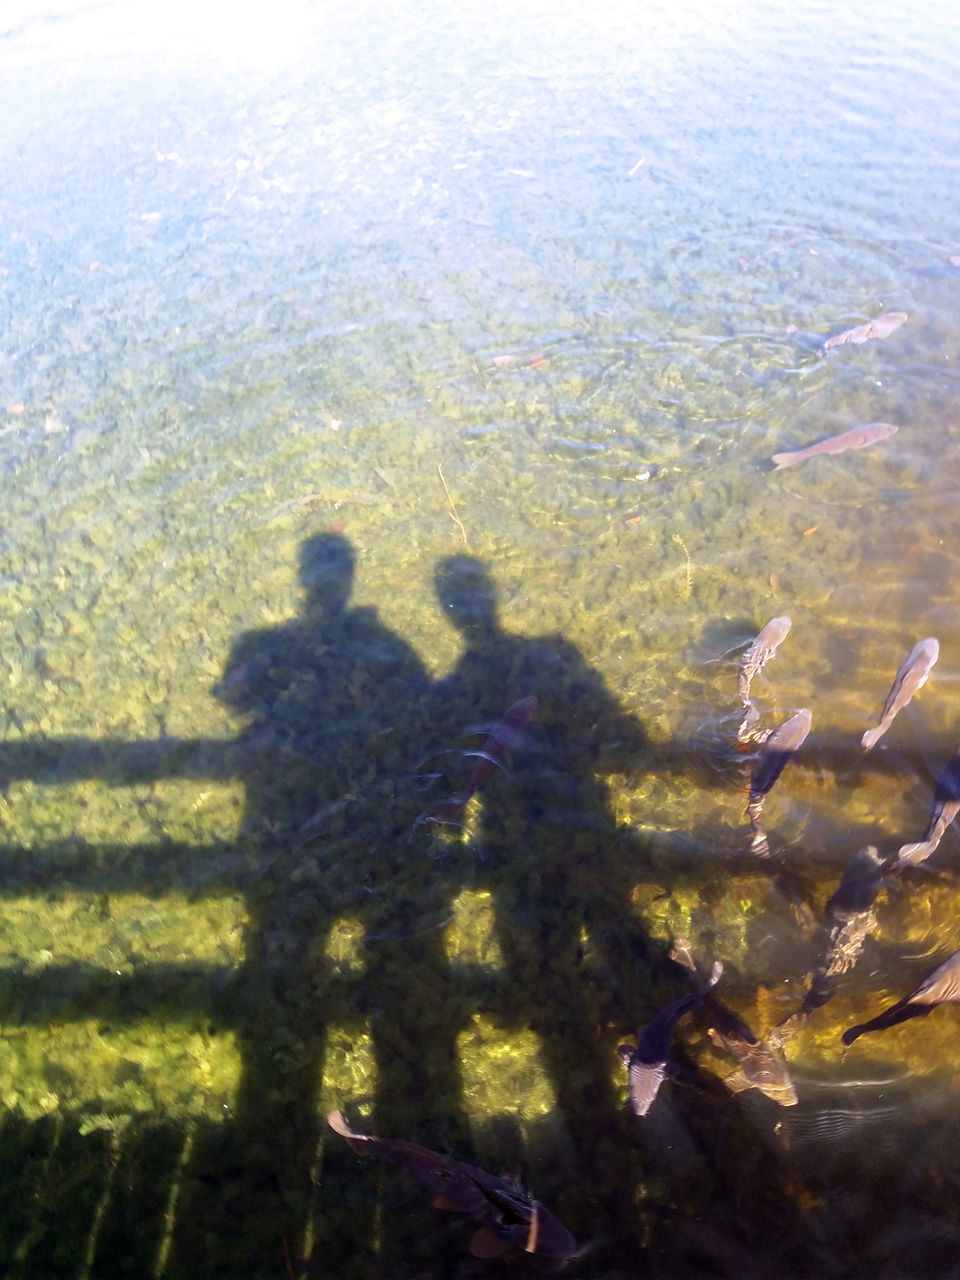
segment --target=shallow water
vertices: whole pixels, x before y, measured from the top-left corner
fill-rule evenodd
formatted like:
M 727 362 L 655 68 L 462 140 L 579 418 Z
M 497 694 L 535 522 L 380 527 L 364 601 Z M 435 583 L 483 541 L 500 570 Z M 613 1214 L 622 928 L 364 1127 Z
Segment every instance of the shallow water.
M 871 842 L 886 856 L 924 833 L 936 778 L 957 746 L 960 594 L 955 590 L 960 226 L 956 202 L 960 18 L 935 4 L 672 5 L 277 5 L 218 14 L 172 3 L 148 18 L 123 3 L 17 4 L 0 21 L 0 755 L 3 1269 L 8 1276 L 475 1276 L 551 1270 L 540 1258 L 470 1259 L 470 1228 L 395 1167 L 358 1160 L 323 1121 L 338 1106 L 358 1130 L 409 1140 L 521 1179 L 589 1248 L 567 1273 L 582 1276 L 951 1276 L 958 1242 L 956 1013 L 948 1007 L 841 1049 L 840 1032 L 900 997 L 957 946 L 956 834 L 951 827 L 929 867 L 883 888 L 861 961 L 786 1046 L 797 1107 L 722 1085 L 735 1063 L 712 1045 L 695 1013 L 679 1024 L 669 1079 L 645 1119 L 631 1116 L 617 1047 L 687 988 L 666 952 L 685 933 L 700 961 L 724 960 L 719 995 L 761 1035 L 798 1007 L 827 946 L 821 914 L 853 852 Z M 767 619 L 786 612 L 793 630 L 752 687 L 766 728 L 809 706 L 814 728 L 763 806 L 773 860 L 751 858 L 744 806 L 752 752 L 736 752 L 738 653 Z M 465 787 L 493 722 L 530 693 L 539 699 L 532 723 L 454 826 L 415 820 Z M 930 634 L 942 645 L 932 677 L 868 757 L 858 749 L 911 645 Z M 899 429 L 870 447 L 773 472 L 770 456 L 876 420 Z M 910 317 L 888 340 L 822 351 L 824 338 L 891 310 Z

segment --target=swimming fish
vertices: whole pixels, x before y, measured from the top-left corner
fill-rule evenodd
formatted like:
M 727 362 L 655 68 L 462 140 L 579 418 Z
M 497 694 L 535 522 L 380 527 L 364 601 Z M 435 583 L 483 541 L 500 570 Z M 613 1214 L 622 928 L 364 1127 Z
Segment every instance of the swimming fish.
M 885 313 L 866 323 L 843 331 L 828 338 L 824 343 L 824 351 L 840 345 L 853 344 L 861 344 L 874 339 L 885 339 L 905 322 L 909 316 L 902 311 Z
M 423 820 L 439 823 L 454 821 L 461 813 L 470 799 L 500 763 L 506 750 L 517 745 L 525 728 L 529 725 L 537 706 L 536 696 L 530 695 L 515 702 L 494 726 L 481 749 L 476 754 L 478 758 L 465 789 L 449 801 L 434 806 L 425 816 Z
M 667 1056 L 670 1041 L 676 1024 L 681 1016 L 701 1001 L 718 981 L 723 971 L 723 964 L 719 960 L 714 962 L 709 978 L 698 990 L 669 1004 L 639 1033 L 637 1046 L 618 1045 L 618 1055 L 628 1070 L 631 1108 L 637 1116 L 646 1116 L 668 1071 Z
M 881 716 L 877 726 L 865 732 L 860 744 L 869 751 L 886 731 L 899 711 L 908 704 L 914 695 L 925 683 L 939 656 L 939 642 L 935 637 L 929 637 L 917 643 L 910 652 L 898 670 L 884 704 Z
M 923 861 L 936 850 L 947 828 L 960 810 L 960 750 L 958 750 L 944 768 L 935 785 L 934 802 L 926 832 L 920 842 L 904 845 L 899 849 L 897 860 L 891 869 L 898 870 L 908 864 L 917 864 Z
M 812 714 L 809 709 L 802 709 L 773 730 L 760 749 L 753 770 L 748 803 L 746 812 L 754 829 L 754 835 L 751 850 L 764 858 L 770 854 L 766 836 L 760 825 L 760 816 L 765 796 L 776 782 L 790 758 L 802 744 L 808 735 L 812 726 Z
M 810 988 L 799 1011 L 799 1017 L 805 1017 L 828 1001 L 834 993 L 837 977 L 850 971 L 859 958 L 867 937 L 876 929 L 878 923 L 874 905 L 884 878 L 886 862 L 875 846 L 865 846 L 854 854 L 844 872 L 838 888 L 826 904 L 825 915 L 829 930 L 829 947 L 824 962 L 815 972 Z
M 499 1256 L 512 1246 L 556 1260 L 569 1259 L 578 1250 L 573 1237 L 557 1217 L 514 1185 L 479 1168 L 414 1144 L 354 1132 L 339 1109 L 327 1114 L 329 1126 L 344 1138 L 357 1154 L 375 1156 L 398 1164 L 407 1169 L 433 1192 L 433 1205 L 438 1208 L 466 1214 L 478 1227 L 468 1245 L 473 1256 L 486 1258 Z
M 790 630 L 791 618 L 785 615 L 770 619 L 742 655 L 738 675 L 738 694 L 744 713 L 744 718 L 738 731 L 738 738 L 742 738 L 750 724 L 756 719 L 755 712 L 751 721 L 752 706 L 749 696 L 752 679 L 774 656 L 778 648 Z
M 767 1044 L 759 1040 L 743 1020 L 710 992 L 703 997 L 701 1008 L 712 1042 L 737 1060 L 739 1067 L 723 1080 L 732 1093 L 755 1088 L 782 1106 L 795 1106 L 798 1098 L 783 1057 Z M 694 981 L 701 979 L 686 939 L 677 937 L 670 953 L 671 958 L 686 969 Z
M 775 470 L 787 468 L 814 456 L 838 454 L 847 450 L 863 448 L 878 440 L 885 438 L 896 432 L 898 428 L 892 424 L 877 422 L 854 428 L 798 450 L 776 453 L 770 458 L 775 464 Z
M 953 953 L 939 966 L 924 977 L 920 984 L 901 1000 L 890 1006 L 868 1022 L 848 1028 L 842 1035 L 843 1043 L 848 1046 L 864 1033 L 888 1028 L 911 1018 L 929 1014 L 940 1003 L 960 1003 L 960 950 Z

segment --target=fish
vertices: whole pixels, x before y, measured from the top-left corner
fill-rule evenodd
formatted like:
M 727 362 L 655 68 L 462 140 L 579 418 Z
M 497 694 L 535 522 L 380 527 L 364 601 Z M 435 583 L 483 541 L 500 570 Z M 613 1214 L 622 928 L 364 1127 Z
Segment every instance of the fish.
M 512 704 L 501 719 L 495 724 L 481 749 L 475 753 L 477 760 L 464 790 L 450 800 L 436 805 L 424 816 L 424 820 L 438 823 L 453 822 L 461 815 L 467 803 L 496 767 L 500 766 L 506 750 L 515 747 L 520 740 L 523 731 L 530 723 L 537 707 L 537 697 L 529 695 Z
M 797 1105 L 798 1099 L 784 1057 L 758 1038 L 744 1021 L 709 991 L 702 999 L 701 1008 L 711 1041 L 736 1059 L 739 1067 L 723 1080 L 732 1093 L 754 1088 L 782 1106 Z M 686 939 L 676 938 L 669 956 L 687 970 L 692 981 L 702 980 Z
M 933 807 L 925 834 L 920 842 L 901 846 L 892 869 L 896 871 L 909 864 L 915 865 L 922 862 L 936 850 L 947 828 L 960 810 L 960 749 L 951 758 L 938 778 L 935 786 Z
M 639 1032 L 636 1047 L 625 1044 L 618 1046 L 617 1053 L 628 1070 L 630 1101 L 634 1115 L 643 1116 L 647 1114 L 668 1071 L 667 1052 L 676 1023 L 683 1014 L 703 1000 L 719 979 L 723 971 L 723 964 L 719 960 L 714 962 L 709 978 L 697 991 L 675 1001 L 663 1008 L 649 1024 Z
M 789 616 L 783 615 L 769 620 L 742 654 L 738 675 L 738 693 L 743 709 L 747 711 L 752 678 L 774 657 L 777 650 L 791 628 L 791 620 Z
M 801 709 L 771 732 L 761 747 L 755 763 L 751 780 L 749 799 L 746 812 L 754 829 L 754 837 L 751 847 L 752 851 L 763 857 L 769 856 L 769 846 L 759 821 L 764 799 L 779 777 L 788 761 L 805 740 L 812 726 L 812 714 L 809 709 Z
M 482 1169 L 408 1142 L 361 1134 L 353 1130 L 340 1110 L 331 1110 L 326 1121 L 361 1156 L 375 1156 L 406 1168 L 432 1192 L 434 1207 L 465 1214 L 479 1227 L 470 1239 L 469 1250 L 475 1257 L 497 1257 L 513 1246 L 555 1260 L 567 1260 L 578 1251 L 573 1236 L 555 1215 L 513 1184 Z
M 773 454 L 771 460 L 777 470 L 796 465 L 813 456 L 838 454 L 847 450 L 863 448 L 896 432 L 899 428 L 889 423 L 878 422 L 856 427 L 801 449 Z
M 804 1018 L 827 1002 L 834 993 L 837 978 L 851 970 L 859 959 L 867 937 L 877 928 L 878 921 L 874 908 L 875 900 L 884 881 L 887 864 L 875 846 L 867 845 L 856 852 L 845 869 L 838 888 L 825 905 L 825 918 L 829 931 L 829 944 L 825 960 L 815 973 L 811 985 L 797 1016 Z
M 908 704 L 914 695 L 926 682 L 932 668 L 939 658 L 939 641 L 934 637 L 928 637 L 914 646 L 898 670 L 884 704 L 878 725 L 862 734 L 861 744 L 868 752 L 886 731 L 899 711 Z
M 907 995 L 867 1022 L 848 1028 L 842 1035 L 843 1045 L 848 1046 L 865 1033 L 885 1029 L 915 1017 L 928 1015 L 939 1003 L 960 1003 L 960 949 L 950 955 L 943 963 L 926 975 L 920 983 Z
M 823 344 L 825 351 L 837 346 L 849 344 L 862 344 L 870 340 L 887 338 L 908 319 L 908 314 L 903 312 L 891 312 L 883 314 L 864 324 L 845 330 L 830 337 Z

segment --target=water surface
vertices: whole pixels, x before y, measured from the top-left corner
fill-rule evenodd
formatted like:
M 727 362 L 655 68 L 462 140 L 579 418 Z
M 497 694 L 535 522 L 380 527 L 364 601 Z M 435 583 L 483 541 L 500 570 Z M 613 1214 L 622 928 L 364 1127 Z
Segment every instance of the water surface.
M 887 854 L 923 834 L 936 777 L 957 746 L 956 423 L 960 230 L 956 202 L 960 20 L 937 4 L 649 5 L 276 5 L 221 14 L 172 5 L 149 17 L 122 3 L 18 4 L 0 20 L 0 735 L 3 1262 L 9 1276 L 474 1276 L 545 1270 L 537 1259 L 470 1260 L 467 1223 L 438 1211 L 404 1173 L 357 1160 L 322 1119 L 336 1105 L 358 1129 L 408 1139 L 520 1179 L 592 1247 L 574 1269 L 579 1276 L 949 1276 L 958 1243 L 955 1013 L 947 1008 L 841 1051 L 840 1032 L 904 993 L 959 944 L 954 881 L 921 874 L 880 894 L 878 930 L 840 991 L 787 1047 L 798 1107 L 726 1091 L 727 1062 L 691 1016 L 677 1033 L 677 1069 L 644 1121 L 631 1116 L 617 1047 L 686 987 L 665 956 L 677 933 L 727 968 L 718 993 L 762 1034 L 797 1006 L 826 946 L 820 915 L 852 852 L 870 841 Z M 793 630 L 753 689 L 767 727 L 809 706 L 814 730 L 764 805 L 773 861 L 750 860 L 745 788 L 752 755 L 734 751 L 738 651 L 771 616 L 787 613 Z M 491 724 L 527 694 L 539 699 L 528 734 L 454 827 L 415 821 L 464 786 Z M 868 757 L 858 749 L 906 652 L 927 634 L 942 644 L 931 680 Z M 875 420 L 899 426 L 876 445 L 774 474 L 769 456 Z M 888 341 L 822 351 L 826 336 L 896 309 L 910 318 Z M 954 871 L 958 836 L 949 831 L 933 866 Z

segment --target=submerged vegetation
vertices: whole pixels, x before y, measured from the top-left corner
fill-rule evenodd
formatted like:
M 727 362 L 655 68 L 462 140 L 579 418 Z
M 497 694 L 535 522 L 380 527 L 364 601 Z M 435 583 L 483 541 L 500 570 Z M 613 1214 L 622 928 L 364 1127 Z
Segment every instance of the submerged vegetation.
M 670 5 L 589 33 L 567 13 L 452 11 L 434 26 L 378 13 L 376 50 L 362 5 L 338 15 L 281 73 L 143 74 L 136 93 L 77 66 L 60 94 L 30 66 L 33 36 L 0 33 L 26 62 L 0 80 L 4 152 L 17 179 L 0 192 L 0 1152 L 0 1271 L 12 1277 L 492 1277 L 547 1270 L 533 1252 L 481 1259 L 400 1170 L 358 1161 L 325 1116 L 480 1167 L 550 1208 L 578 1242 L 582 1277 L 947 1275 L 959 1236 L 956 1012 L 947 1008 L 843 1048 L 839 1035 L 908 992 L 957 945 L 953 827 L 928 862 L 879 887 L 861 957 L 785 1045 L 798 1105 L 727 1087 L 733 1064 L 696 1010 L 677 1025 L 664 1087 L 642 1121 L 632 1114 L 618 1048 L 690 989 L 668 952 L 684 936 L 701 966 L 723 962 L 717 997 L 758 1038 L 797 1012 L 832 943 L 827 907 L 855 850 L 920 839 L 956 741 L 956 285 L 953 170 L 916 161 L 897 86 L 908 74 L 931 154 L 955 145 L 954 60 L 916 70 L 909 42 L 869 86 L 849 82 L 841 49 L 802 6 L 774 43 L 827 103 L 853 93 L 827 130 L 782 95 L 782 61 L 754 42 L 753 16 L 679 30 Z M 735 745 L 747 700 L 768 727 L 809 706 L 814 728 L 763 802 L 770 861 L 752 857 L 747 809 L 756 738 Z M 869 755 L 859 747 L 910 644 L 932 630 L 944 645 L 936 670 Z M 883 417 L 899 424 L 881 443 L 774 474 L 768 459 L 784 442 L 822 441 Z M 790 636 L 738 691 L 739 656 L 766 619 L 790 617 Z M 896 307 L 911 318 L 885 342 L 827 341 Z M 956 47 L 956 22 L 944 17 L 937 42 Z M 774 173 L 756 157 L 794 156 Z M 848 156 L 865 157 L 851 192 Z M 716 124 L 739 101 L 737 129 Z

